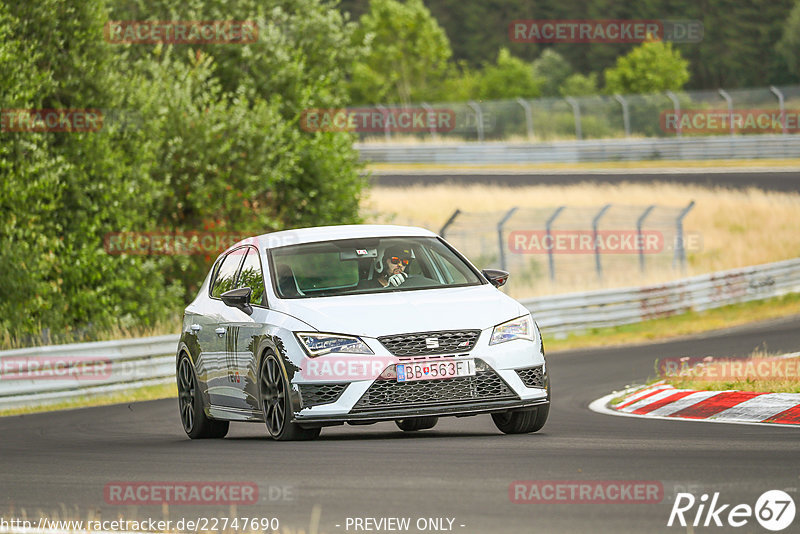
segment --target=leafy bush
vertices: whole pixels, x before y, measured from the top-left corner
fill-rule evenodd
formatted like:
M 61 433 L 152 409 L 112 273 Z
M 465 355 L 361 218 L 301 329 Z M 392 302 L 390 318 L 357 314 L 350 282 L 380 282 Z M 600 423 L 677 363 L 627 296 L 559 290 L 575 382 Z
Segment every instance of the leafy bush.
M 193 296 L 214 257 L 110 255 L 103 248 L 104 235 L 114 232 L 194 231 L 213 230 L 258 234 L 290 227 L 358 222 L 357 207 L 364 182 L 349 133 L 304 132 L 296 125 L 303 108 L 340 106 L 345 104 L 347 68 L 355 58 L 348 45 L 353 29 L 340 14 L 319 0 L 261 1 L 111 2 L 112 13 L 106 12 L 104 0 L 86 0 L 74 3 L 45 0 L 14 4 L 0 3 L 0 108 L 98 108 L 107 118 L 99 132 L 0 132 L 0 206 L 6 216 L 0 221 L 0 260 L 5 275 L 0 290 L 0 332 L 13 336 L 36 334 L 41 327 L 59 331 L 151 324 L 171 314 Z M 247 45 L 115 45 L 103 40 L 103 26 L 109 20 L 258 20 L 260 33 L 258 42 Z

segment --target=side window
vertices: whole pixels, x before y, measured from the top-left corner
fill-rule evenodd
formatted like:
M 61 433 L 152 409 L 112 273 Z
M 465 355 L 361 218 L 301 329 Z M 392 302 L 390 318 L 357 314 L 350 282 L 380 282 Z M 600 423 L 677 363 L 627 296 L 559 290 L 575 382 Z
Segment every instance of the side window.
M 237 287 L 250 287 L 252 291 L 250 300 L 251 304 L 262 305 L 265 289 L 262 268 L 258 251 L 254 248 L 248 246 L 248 252 L 246 257 L 238 280 Z
M 235 279 L 237 271 L 243 255 L 244 249 L 238 249 L 233 251 L 223 258 L 222 262 L 217 271 L 211 290 L 211 297 L 218 298 L 225 292 L 235 288 Z

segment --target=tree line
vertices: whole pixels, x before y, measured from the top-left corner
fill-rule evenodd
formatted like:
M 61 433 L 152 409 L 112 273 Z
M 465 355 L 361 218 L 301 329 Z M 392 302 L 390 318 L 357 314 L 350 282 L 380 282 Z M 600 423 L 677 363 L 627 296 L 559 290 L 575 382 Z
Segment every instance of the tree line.
M 654 74 L 667 81 L 681 64 L 670 58 L 677 57 L 685 61 L 685 69 L 678 68 L 681 87 L 690 90 L 755 87 L 800 83 L 800 3 L 796 0 L 647 0 L 620 3 L 614 0 L 496 0 L 489 2 L 450 0 L 343 0 L 338 8 L 361 23 L 361 36 L 371 40 L 372 51 L 354 79 L 353 99 L 365 101 L 384 77 L 408 76 L 413 82 L 398 82 L 399 87 L 381 95 L 387 101 L 406 101 L 405 87 L 413 88 L 412 100 L 437 101 L 449 96 L 464 99 L 552 96 L 673 89 L 676 83 L 661 88 L 656 84 L 620 85 L 626 76 L 615 72 L 621 60 L 642 44 L 556 43 L 533 43 L 511 42 L 508 25 L 514 20 L 609 20 L 699 21 L 704 31 L 699 42 L 670 42 L 668 53 L 654 49 L 644 55 L 666 63 L 632 73 L 641 80 Z M 378 66 L 389 65 L 404 67 L 402 58 L 413 67 L 401 74 Z M 426 76 L 415 76 L 414 60 Z M 621 70 L 630 69 L 632 61 Z

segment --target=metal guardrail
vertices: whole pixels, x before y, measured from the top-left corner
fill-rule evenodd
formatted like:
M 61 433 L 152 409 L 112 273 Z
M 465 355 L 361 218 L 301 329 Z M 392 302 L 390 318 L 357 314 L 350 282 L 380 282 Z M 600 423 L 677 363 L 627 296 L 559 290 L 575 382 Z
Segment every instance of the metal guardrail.
M 175 353 L 178 341 L 177 334 L 157 337 L 29 348 L 0 351 L 0 409 L 47 404 L 151 385 L 175 381 Z M 731 304 L 773 297 L 800 291 L 800 258 L 775 263 L 696 276 L 654 286 L 593 291 L 528 299 L 521 302 L 529 309 L 544 332 L 556 335 L 598 327 L 622 325 L 655 318 L 679 314 L 689 310 L 704 310 Z
M 629 288 L 602 290 L 534 298 L 521 301 L 532 313 L 543 331 L 552 334 L 563 334 L 600 327 L 616 326 L 680 314 L 691 310 L 700 311 L 732 304 L 780 296 L 800 290 L 800 258 L 775 263 L 696 276 L 657 285 Z
M 355 143 L 362 161 L 375 163 L 490 164 L 560 163 L 666 160 L 753 159 L 779 159 L 796 158 L 800 151 L 800 135 L 764 135 L 750 135 L 633 139 L 612 139 L 534 143 L 526 142 L 491 142 L 487 143 L 467 142 L 456 143 L 384 144 Z
M 167 335 L 156 337 L 36 347 L 0 351 L 0 409 L 9 409 L 33 405 L 47 405 L 84 397 L 89 397 L 128 390 L 150 385 L 157 385 L 175 381 L 175 356 L 179 335 Z

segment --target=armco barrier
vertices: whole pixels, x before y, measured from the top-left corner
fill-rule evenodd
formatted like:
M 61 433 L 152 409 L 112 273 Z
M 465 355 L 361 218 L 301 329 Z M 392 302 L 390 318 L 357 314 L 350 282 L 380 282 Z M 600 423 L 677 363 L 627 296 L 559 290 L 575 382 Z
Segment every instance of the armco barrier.
M 536 321 L 546 333 L 559 334 L 599 327 L 629 324 L 649 319 L 679 314 L 689 310 L 704 310 L 731 304 L 763 299 L 800 291 L 800 258 L 780 262 L 691 277 L 659 285 L 585 292 L 526 299 L 521 302 L 531 310 Z M 30 362 L 31 367 L 48 359 L 88 359 L 111 363 L 110 372 L 100 378 L 26 379 L 11 379 L 0 374 L 0 409 L 59 402 L 84 396 L 90 396 L 148 385 L 168 383 L 175 380 L 175 356 L 178 340 L 177 334 L 157 337 L 29 348 L 0 351 L 0 371 L 9 367 L 3 363 L 14 360 L 14 369 L 20 369 L 20 361 Z
M 446 143 L 426 142 L 418 144 L 356 143 L 362 161 L 374 163 L 422 164 L 493 164 L 560 163 L 666 160 L 755 159 L 777 159 L 796 158 L 800 151 L 800 135 L 763 135 L 712 136 L 700 137 L 629 139 L 613 139 L 533 143 L 527 142 L 472 142 Z
M 157 385 L 175 381 L 175 357 L 178 340 L 177 334 L 156 337 L 37 347 L 0 351 L 0 388 L 0 409 L 8 409 L 32 405 L 53 404 L 73 399 L 123 391 L 149 385 Z M 98 362 L 105 366 L 102 373 L 82 375 L 60 369 L 58 373 L 41 369 L 56 362 L 62 365 L 72 363 L 77 365 L 88 361 Z M 22 378 L 27 374 L 36 375 L 38 369 L 38 374 L 46 377 Z M 65 374 L 69 376 L 57 377 L 52 374 Z M 17 377 L 9 377 L 12 372 Z
M 800 258 L 780 262 L 701 275 L 652 286 L 592 291 L 527 299 L 521 302 L 530 310 L 543 331 L 553 334 L 560 334 L 592 328 L 628 324 L 650 319 L 675 315 L 691 310 L 699 311 L 739 303 L 773 297 L 800 291 Z

